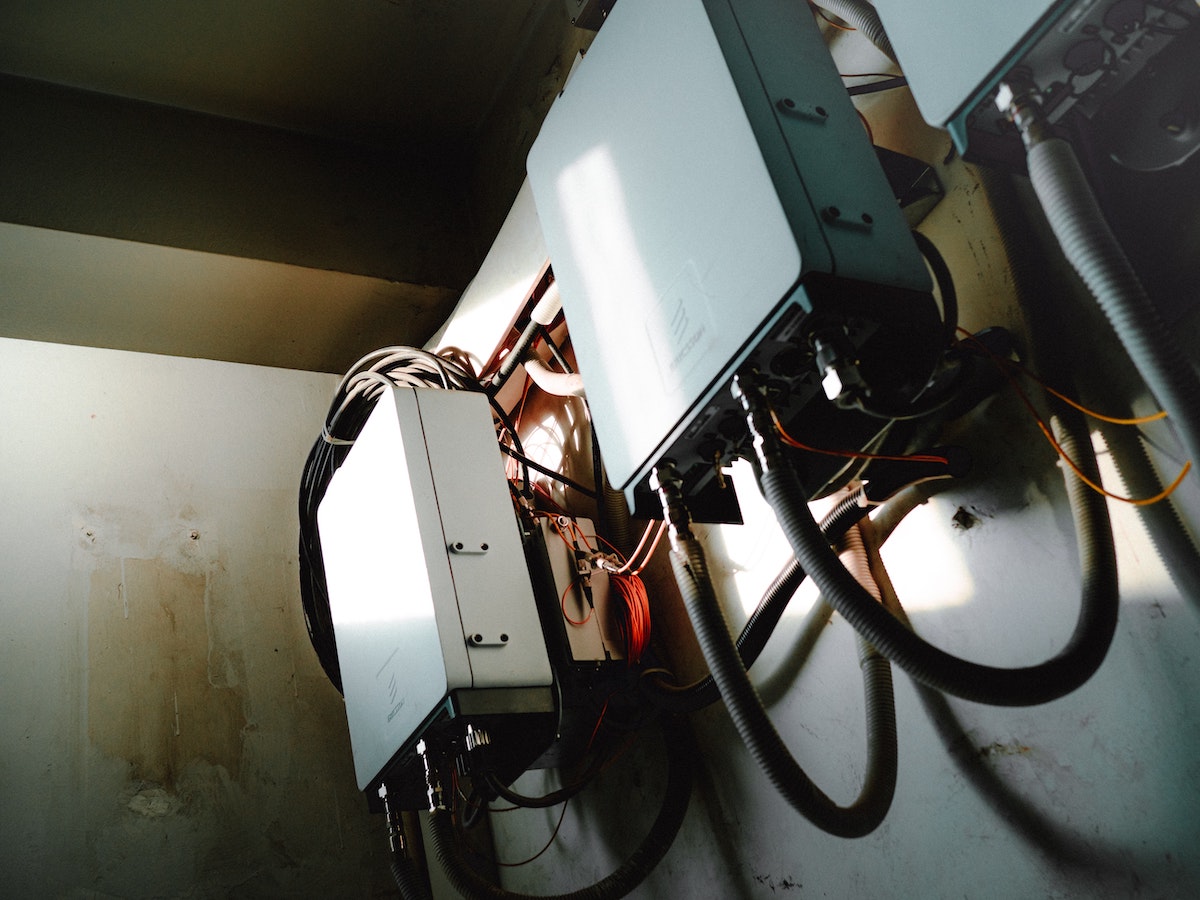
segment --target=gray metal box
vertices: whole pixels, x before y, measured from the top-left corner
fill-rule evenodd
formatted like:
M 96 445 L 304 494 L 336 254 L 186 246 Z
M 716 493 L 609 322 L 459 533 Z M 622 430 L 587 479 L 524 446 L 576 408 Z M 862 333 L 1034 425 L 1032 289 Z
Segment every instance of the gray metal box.
M 402 749 L 411 744 L 454 695 L 473 695 L 472 707 L 491 713 L 537 709 L 525 688 L 550 686 L 551 670 L 487 398 L 474 392 L 390 387 L 381 397 L 342 466 L 335 473 L 317 514 L 358 785 L 364 790 Z M 543 709 L 553 709 L 550 692 L 545 690 Z
M 808 315 L 820 304 L 800 283 L 807 273 L 817 272 L 920 292 L 929 291 L 929 280 L 904 220 L 806 4 L 745 0 L 663 0 L 618 3 L 548 116 L 528 158 L 529 179 L 612 483 L 631 492 L 660 456 L 676 445 L 789 303 Z M 902 302 L 889 297 L 885 314 L 903 315 Z
M 1166 0 L 1154 4 L 1111 0 L 929 0 L 873 0 L 923 117 L 930 123 L 947 128 L 960 151 L 983 149 L 983 157 L 1006 134 L 1019 149 L 1016 133 L 993 103 L 999 83 L 1014 72 L 1038 87 L 1049 121 L 1056 122 L 1073 109 L 1091 119 L 1106 101 L 1126 85 L 1196 17 L 1194 0 Z M 1164 132 L 1155 123 L 1150 132 Z M 1133 105 L 1146 105 L 1140 97 Z

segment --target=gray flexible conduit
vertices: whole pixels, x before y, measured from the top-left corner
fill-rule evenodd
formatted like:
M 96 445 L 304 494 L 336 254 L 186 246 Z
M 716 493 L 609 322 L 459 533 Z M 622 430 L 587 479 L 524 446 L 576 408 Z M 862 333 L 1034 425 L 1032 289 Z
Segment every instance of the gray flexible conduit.
M 895 52 L 885 32 L 881 21 L 873 5 L 865 0 L 816 0 L 817 6 L 839 17 L 856 29 L 893 62 L 898 62 Z
M 761 476 L 761 487 L 798 559 L 817 584 L 827 602 L 851 624 L 872 646 L 922 684 L 968 700 L 999 706 L 1037 705 L 1061 697 L 1083 684 L 1102 663 L 1115 631 L 1119 604 L 1115 553 L 1105 500 L 1064 467 L 1067 493 L 1075 524 L 1081 572 L 1081 608 L 1075 629 L 1062 652 L 1039 665 L 1007 669 L 963 660 L 928 643 L 907 628 L 860 587 L 826 543 L 810 513 L 801 484 L 789 464 L 770 466 Z M 1100 480 L 1088 432 L 1079 415 L 1066 409 L 1050 420 L 1057 440 L 1090 479 Z
M 1160 558 L 1180 593 L 1194 604 L 1200 604 L 1200 553 L 1169 499 L 1138 506 L 1137 510 Z M 1162 491 L 1163 485 L 1152 464 L 1139 437 L 1127 428 L 1102 422 L 1101 432 L 1112 456 L 1128 497 L 1153 497 Z
M 790 601 L 807 576 L 793 556 L 768 587 L 738 636 L 736 646 L 744 667 L 749 669 L 759 657 Z M 718 701 L 721 693 L 710 674 L 686 686 L 670 687 L 647 677 L 642 683 L 645 696 L 657 707 L 678 714 L 693 713 Z M 832 544 L 840 541 L 869 511 L 864 490 L 860 487 L 841 499 L 820 523 L 822 533 Z
M 1177 431 L 1189 459 L 1200 465 L 1200 378 L 1165 325 L 1104 218 L 1070 144 L 1058 138 L 1040 139 L 1033 135 L 1028 151 L 1029 174 L 1037 196 L 1064 254 L 1094 296 L 1140 374 Z
M 1039 249 L 1030 235 L 1030 227 L 1009 179 L 986 169 L 980 169 L 979 173 L 995 217 L 1021 308 L 1029 324 L 1034 360 L 1042 375 L 1053 381 L 1066 383 L 1070 376 L 1062 348 L 1066 339 L 1061 317 L 1070 314 L 1044 303 L 1047 289 L 1044 267 L 1038 260 Z M 1169 499 L 1152 504 L 1138 506 L 1138 512 L 1178 590 L 1196 604 L 1200 604 L 1200 553 Z M 1162 492 L 1163 484 L 1148 457 L 1141 439 L 1127 427 L 1101 422 L 1099 426 L 1125 488 L 1125 496 L 1150 497 Z M 1037 131 L 1031 131 L 1028 139 L 1037 141 Z
M 666 854 L 681 826 L 689 804 L 694 778 L 693 760 L 697 751 L 685 724 L 679 721 L 664 720 L 662 724 L 667 750 L 668 774 L 661 809 L 643 841 L 618 869 L 596 884 L 569 893 L 552 895 L 530 895 L 505 890 L 491 883 L 473 871 L 464 859 L 448 811 L 434 811 L 429 818 L 434 851 L 447 877 L 458 892 L 470 900 L 601 900 L 615 900 L 628 894 L 644 880 Z
M 859 837 L 870 833 L 883 821 L 893 798 L 898 768 L 898 756 L 891 674 L 888 662 L 870 647 L 860 646 L 860 665 L 863 672 L 868 738 L 867 771 L 859 797 L 848 807 L 840 807 L 818 788 L 793 758 L 767 714 L 739 656 L 724 613 L 714 593 L 701 545 L 689 535 L 678 541 L 686 553 L 673 549 L 671 555 L 672 567 L 700 646 L 735 726 L 748 749 L 780 794 L 803 816 L 823 830 L 840 837 Z

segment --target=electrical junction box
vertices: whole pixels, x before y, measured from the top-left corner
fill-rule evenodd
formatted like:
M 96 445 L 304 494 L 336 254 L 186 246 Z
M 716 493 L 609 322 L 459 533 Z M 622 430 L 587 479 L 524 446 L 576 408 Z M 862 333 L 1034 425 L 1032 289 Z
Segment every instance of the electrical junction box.
M 822 394 L 809 337 L 819 330 L 834 332 L 866 369 L 890 384 L 924 383 L 940 352 L 938 315 L 924 264 L 807 5 L 756 0 L 660 0 L 617 4 L 551 110 L 528 157 L 528 176 L 611 482 L 627 493 L 638 516 L 662 515 L 646 481 L 657 461 L 669 456 L 680 466 L 694 517 L 709 521 L 737 521 L 739 513 L 718 471 L 738 450 L 745 426 L 727 388 L 738 367 L 751 364 L 778 382 L 774 401 L 784 422 L 819 421 L 825 443 L 858 449 L 874 439 L 885 423 L 833 409 Z M 801 474 L 809 491 L 819 491 L 841 464 L 818 462 Z
M 590 519 L 559 516 L 555 522 L 543 517 L 539 524 L 561 616 L 561 627 L 566 640 L 569 664 L 624 660 L 625 654 L 615 633 L 610 605 L 613 601 L 607 572 L 582 562 L 588 555 L 588 549 L 578 535 L 595 535 L 594 526 Z
M 367 794 L 386 776 L 401 784 L 400 808 L 419 808 L 423 799 L 421 768 L 412 750 L 422 736 L 436 741 L 439 730 L 463 716 L 489 728 L 518 773 L 553 740 L 555 722 L 551 670 L 529 572 L 486 395 L 463 391 L 389 387 L 383 393 L 342 466 L 334 474 L 317 515 L 357 780 Z
M 1200 9 L 1194 0 L 1066 0 L 1007 0 L 1001 3 L 984 0 L 875 0 L 875 5 L 923 117 L 932 124 L 947 128 L 960 152 L 972 151 L 979 156 L 1004 156 L 1003 144 L 1021 148 L 1015 130 L 994 103 L 1000 81 L 1016 75 L 1038 87 L 1049 121 L 1058 122 L 1072 111 L 1091 120 L 1099 114 L 1109 99 L 1129 89 L 1135 98 L 1123 106 L 1155 108 L 1153 119 L 1140 128 L 1142 140 L 1134 147 L 1127 138 L 1136 116 L 1123 115 L 1124 124 L 1113 131 L 1115 158 L 1135 168 L 1156 169 L 1163 158 L 1177 161 L 1200 146 L 1200 127 L 1196 107 L 1200 53 L 1187 47 L 1190 65 L 1183 64 L 1175 85 L 1158 78 L 1137 79 L 1152 60 L 1200 18 Z

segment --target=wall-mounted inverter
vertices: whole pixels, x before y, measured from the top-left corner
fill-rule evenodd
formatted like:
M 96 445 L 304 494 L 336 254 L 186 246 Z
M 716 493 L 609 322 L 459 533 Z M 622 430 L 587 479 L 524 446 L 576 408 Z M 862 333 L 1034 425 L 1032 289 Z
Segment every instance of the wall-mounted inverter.
M 858 365 L 867 395 L 909 398 L 921 390 L 941 351 L 937 305 L 929 292 L 931 281 L 863 128 L 806 5 L 758 0 L 660 0 L 617 4 L 549 114 L 527 160 L 529 178 L 611 482 L 625 491 L 641 514 L 653 515 L 658 507 L 645 485 L 656 462 L 669 456 L 679 464 L 697 517 L 717 520 L 737 517 L 717 470 L 737 451 L 745 429 L 727 387 L 738 367 L 752 365 L 771 383 L 772 403 L 788 425 L 827 444 L 860 448 L 874 440 L 887 423 L 828 401 L 823 391 L 817 346 L 824 342 Z M 838 475 L 840 463 L 806 463 L 801 479 L 816 494 Z

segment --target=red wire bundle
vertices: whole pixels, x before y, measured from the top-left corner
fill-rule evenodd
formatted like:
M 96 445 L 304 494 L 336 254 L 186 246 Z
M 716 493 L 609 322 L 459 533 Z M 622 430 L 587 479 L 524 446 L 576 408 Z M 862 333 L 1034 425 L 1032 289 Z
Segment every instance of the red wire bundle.
M 648 646 L 650 634 L 650 613 L 648 595 L 643 581 L 638 575 L 629 573 L 619 574 L 609 574 L 611 616 L 625 650 L 627 662 L 631 665 L 640 661 Z

